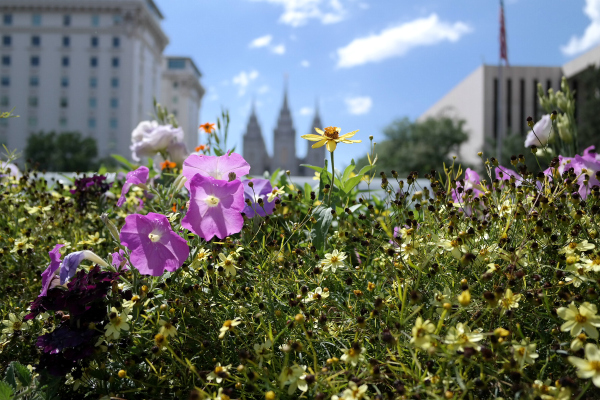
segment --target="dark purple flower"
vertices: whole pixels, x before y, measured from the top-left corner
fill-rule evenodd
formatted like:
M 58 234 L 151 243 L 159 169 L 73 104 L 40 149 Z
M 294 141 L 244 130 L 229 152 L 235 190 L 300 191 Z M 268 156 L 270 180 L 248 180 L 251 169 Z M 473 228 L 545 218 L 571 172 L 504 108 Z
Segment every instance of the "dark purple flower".
M 241 214 L 245 206 L 243 190 L 243 185 L 239 179 L 229 182 L 197 174 L 190 180 L 190 203 L 188 212 L 182 220 L 182 226 L 208 241 L 215 236 L 221 239 L 233 234 L 240 232 L 243 226 L 243 218 Z
M 123 185 L 121 195 L 117 203 L 117 206 L 120 207 L 124 204 L 125 200 L 125 196 L 133 185 L 145 185 L 148 179 L 149 175 L 149 170 L 146 166 L 142 166 L 137 169 L 128 173 L 127 172 L 126 181 Z
M 121 243 L 131 251 L 130 258 L 131 263 L 141 274 L 159 276 L 166 270 L 172 272 L 181 267 L 189 255 L 189 247 L 186 240 L 173 231 L 168 219 L 164 215 L 153 213 L 146 215 L 134 214 L 126 217 L 125 222 L 120 234 Z
M 257 214 L 263 217 L 272 214 L 275 206 L 274 201 L 270 202 L 267 201 L 267 197 L 271 193 L 272 189 L 270 181 L 266 179 L 257 179 L 245 180 L 243 181 L 244 187 L 244 194 L 245 200 L 250 200 L 251 204 L 250 206 L 246 205 L 243 211 L 247 218 L 253 218 Z M 262 199 L 262 206 L 258 203 L 259 199 Z M 253 187 L 248 186 L 252 181 Z

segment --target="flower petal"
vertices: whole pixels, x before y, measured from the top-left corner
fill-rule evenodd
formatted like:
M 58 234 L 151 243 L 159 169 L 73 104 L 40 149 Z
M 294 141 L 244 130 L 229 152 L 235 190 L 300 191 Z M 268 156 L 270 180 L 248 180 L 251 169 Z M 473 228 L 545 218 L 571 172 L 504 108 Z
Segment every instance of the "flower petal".
M 327 139 L 323 139 L 318 142 L 312 145 L 312 148 L 317 148 L 321 147 L 326 144 L 328 140 Z
M 323 136 L 316 135 L 312 134 L 309 134 L 301 136 L 301 138 L 311 141 L 318 141 L 323 140 Z
M 331 140 L 327 141 L 327 149 L 330 153 L 331 152 L 335 151 L 337 144 L 334 140 Z

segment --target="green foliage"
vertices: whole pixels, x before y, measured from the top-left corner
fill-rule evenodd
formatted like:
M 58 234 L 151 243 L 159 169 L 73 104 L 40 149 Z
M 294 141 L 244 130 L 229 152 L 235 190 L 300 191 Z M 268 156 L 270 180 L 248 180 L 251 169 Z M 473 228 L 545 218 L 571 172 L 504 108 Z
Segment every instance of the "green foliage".
M 446 117 L 430 118 L 423 121 L 411 121 L 407 118 L 395 121 L 384 129 L 386 140 L 380 142 L 374 147 L 378 157 L 377 168 L 378 172 L 382 171 L 387 173 L 394 169 L 403 176 L 412 171 L 427 173 L 433 169 L 442 171 L 444 162 L 447 166 L 452 164 L 452 155 L 458 154 L 461 146 L 468 138 L 468 134 L 464 129 L 465 121 Z M 357 161 L 357 166 L 362 167 L 369 164 L 366 156 Z
M 32 134 L 28 137 L 27 144 L 25 151 L 25 158 L 32 160 L 33 163 L 37 163 L 40 170 L 64 172 L 82 172 L 91 171 L 97 168 L 95 160 L 98 153 L 96 139 L 89 137 L 83 137 L 79 132 L 48 133 L 41 132 Z

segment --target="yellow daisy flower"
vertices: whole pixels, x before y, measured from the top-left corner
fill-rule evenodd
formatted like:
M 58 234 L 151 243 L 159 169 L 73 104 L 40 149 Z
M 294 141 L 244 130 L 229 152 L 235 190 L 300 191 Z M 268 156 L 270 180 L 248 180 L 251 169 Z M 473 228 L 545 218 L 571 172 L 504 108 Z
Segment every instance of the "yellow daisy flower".
M 315 130 L 319 135 L 311 134 L 303 135 L 301 137 L 310 141 L 318 142 L 312 145 L 312 148 L 318 148 L 326 145 L 329 152 L 335 151 L 338 142 L 351 144 L 354 143 L 360 143 L 362 140 L 349 140 L 349 138 L 353 137 L 358 130 L 356 130 L 340 136 L 341 128 L 337 127 L 327 127 L 324 131 L 316 127 Z

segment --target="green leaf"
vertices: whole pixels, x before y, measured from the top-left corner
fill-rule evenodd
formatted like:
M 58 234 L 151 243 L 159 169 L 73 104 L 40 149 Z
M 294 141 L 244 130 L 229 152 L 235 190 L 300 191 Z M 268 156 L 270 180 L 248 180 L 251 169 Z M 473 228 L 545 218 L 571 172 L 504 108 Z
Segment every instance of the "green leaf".
M 356 176 L 351 178 L 346 182 L 344 188 L 343 186 L 343 191 L 347 194 L 351 192 L 360 182 L 363 178 L 363 175 L 358 175 Z
M 102 164 L 99 169 L 98 172 L 99 175 L 105 175 L 108 171 L 105 165 L 103 164 Z
M 317 172 L 320 173 L 322 173 L 323 169 L 323 167 L 319 167 L 307 164 L 301 164 L 300 166 L 306 167 L 312 169 Z
M 374 165 L 367 165 L 362 168 L 361 169 L 357 175 L 360 176 L 361 176 L 365 174 L 375 167 Z
M 120 155 L 116 154 L 112 154 L 111 157 L 118 161 L 118 162 L 122 164 L 126 167 L 131 171 L 136 169 L 136 167 L 130 162 L 127 159 Z
M 5 378 L 5 382 L 7 383 L 15 389 L 17 388 L 17 383 L 15 378 L 16 374 L 15 373 L 14 362 L 8 366 L 8 367 L 6 371 Z
M 13 389 L 10 385 L 3 381 L 0 381 L 0 400 L 11 400 L 13 397 L 13 393 L 14 393 Z
M 304 187 L 304 191 L 305 199 L 309 201 L 311 196 L 310 194 L 312 190 L 312 187 L 307 183 L 305 183 Z
M 13 362 L 10 366 L 12 367 L 14 366 L 15 375 L 23 386 L 26 387 L 30 386 L 32 382 L 32 378 L 30 370 L 25 366 L 17 362 Z
M 345 183 L 356 166 L 354 159 L 353 160 L 352 158 L 351 163 L 344 171 L 342 178 L 342 183 L 345 184 Z
M 355 205 L 354 205 L 348 208 L 352 211 L 350 212 L 353 212 L 362 206 L 362 204 L 357 204 Z
M 317 220 L 317 224 L 311 232 L 312 241 L 314 246 L 318 249 L 324 249 L 325 240 L 328 230 L 331 224 L 333 219 L 333 215 L 331 213 L 331 208 L 322 206 L 318 206 L 313 213 Z

